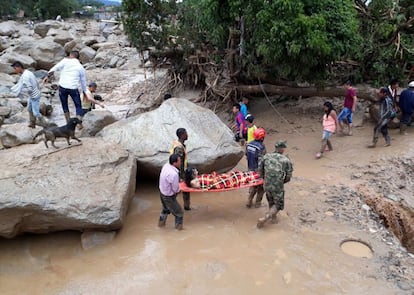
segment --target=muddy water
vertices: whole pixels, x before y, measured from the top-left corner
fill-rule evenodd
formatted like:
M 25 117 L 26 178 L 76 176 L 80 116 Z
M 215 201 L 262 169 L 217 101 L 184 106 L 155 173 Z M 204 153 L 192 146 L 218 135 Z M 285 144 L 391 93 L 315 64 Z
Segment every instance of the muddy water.
M 378 154 L 366 149 L 363 144 L 354 144 L 369 142 L 370 129 L 362 130 L 352 137 L 336 138 L 333 143 L 335 150 L 319 161 L 313 157 L 319 146 L 319 130 L 299 136 L 287 130 L 267 136 L 266 143 L 270 150 L 276 138 L 288 138 L 288 152 L 295 164 L 294 178 L 286 187 L 286 209 L 280 214 L 278 224 L 270 224 L 259 230 L 255 228 L 256 220 L 266 212 L 265 202 L 259 209 L 246 209 L 244 205 L 247 195 L 247 189 L 222 193 L 201 193 L 192 195 L 193 210 L 185 215 L 185 229 L 180 232 L 173 229 L 173 218 L 169 218 L 166 228 L 161 229 L 156 226 L 160 207 L 156 183 L 139 183 L 124 226 L 111 243 L 87 250 L 81 248 L 79 232 L 67 232 L 44 235 L 27 235 L 11 240 L 0 239 L 0 294 L 244 294 L 405 294 L 380 275 L 383 264 L 382 258 L 388 251 L 386 244 L 378 240 L 375 234 L 340 221 L 332 215 L 339 209 L 325 204 L 326 185 L 342 183 L 349 183 L 349 175 L 359 171 L 347 171 L 340 167 L 352 161 L 364 163 L 382 156 L 381 152 L 390 153 L 403 150 L 408 141 L 398 143 L 390 149 L 379 148 Z M 352 238 L 363 240 L 375 250 L 371 259 L 349 256 L 341 250 L 341 241 Z M 245 169 L 245 163 L 243 159 L 237 168 Z

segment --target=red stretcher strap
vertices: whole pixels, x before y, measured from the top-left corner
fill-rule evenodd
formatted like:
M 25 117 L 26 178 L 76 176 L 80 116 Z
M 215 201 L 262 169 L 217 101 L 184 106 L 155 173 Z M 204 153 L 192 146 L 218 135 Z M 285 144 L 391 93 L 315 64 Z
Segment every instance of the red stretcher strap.
M 257 179 L 252 181 L 247 184 L 242 184 L 234 187 L 215 189 L 209 189 L 195 188 L 189 187 L 184 183 L 186 182 L 180 182 L 179 187 L 180 185 L 180 190 L 183 192 L 219 192 L 235 190 L 249 187 L 254 186 L 262 185 L 263 183 L 263 179 Z

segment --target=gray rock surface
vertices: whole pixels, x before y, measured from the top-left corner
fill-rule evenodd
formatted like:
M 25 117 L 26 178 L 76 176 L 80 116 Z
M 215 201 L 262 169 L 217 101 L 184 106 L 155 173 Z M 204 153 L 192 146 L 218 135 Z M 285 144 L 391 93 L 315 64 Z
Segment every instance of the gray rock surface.
M 134 154 L 138 162 L 138 174 L 147 177 L 157 177 L 162 165 L 167 163 L 172 143 L 176 138 L 176 130 L 181 127 L 186 128 L 189 137 L 186 141 L 189 165 L 194 166 L 202 173 L 206 173 L 214 171 L 223 172 L 232 169 L 242 157 L 244 153 L 239 144 L 234 141 L 232 131 L 210 110 L 199 106 L 185 99 L 173 98 L 164 102 L 158 109 L 119 121 L 106 127 L 96 135 L 108 140 L 120 144 Z
M 83 117 L 82 124 L 84 128 L 82 130 L 81 136 L 94 136 L 101 130 L 105 127 L 115 122 L 117 120 L 116 119 L 113 114 L 109 111 L 104 110 L 100 109 L 102 110 L 93 110 L 89 112 Z M 98 109 L 101 106 L 97 106 Z
M 0 151 L 0 236 L 10 238 L 25 232 L 41 233 L 64 230 L 116 230 L 122 226 L 129 203 L 133 196 L 135 189 L 136 162 L 129 152 L 118 145 L 95 138 L 88 138 L 83 140 L 83 144 L 63 149 L 46 149 L 43 143 L 32 145 L 26 145 Z M 67 144 L 58 142 L 59 147 Z

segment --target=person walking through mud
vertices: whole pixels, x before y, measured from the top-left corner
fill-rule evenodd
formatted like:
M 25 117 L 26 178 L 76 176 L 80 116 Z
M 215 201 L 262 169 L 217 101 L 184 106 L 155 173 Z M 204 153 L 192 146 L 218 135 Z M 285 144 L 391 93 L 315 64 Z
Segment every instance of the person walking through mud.
M 174 140 L 172 148 L 170 154 L 177 154 L 181 159 L 181 163 L 179 168 L 180 174 L 180 179 L 183 180 L 185 175 L 185 171 L 187 167 L 188 163 L 186 148 L 185 142 L 188 138 L 188 136 L 187 132 L 185 128 L 179 128 L 176 130 L 176 134 L 178 138 L 177 140 Z M 188 211 L 191 210 L 190 192 L 184 192 L 182 193 L 183 197 L 184 209 Z
M 385 140 L 385 146 L 391 146 L 391 139 L 388 133 L 388 124 L 394 116 L 393 101 L 389 93 L 388 89 L 384 87 L 379 90 L 378 95 L 381 105 L 380 104 L 379 118 L 378 122 L 374 128 L 373 141 L 368 147 L 371 148 L 375 148 L 378 140 L 378 132 L 381 132 Z
M 40 112 L 40 105 L 41 93 L 40 89 L 39 84 L 34 74 L 30 71 L 24 68 L 23 64 L 19 61 L 15 61 L 11 66 L 13 67 L 16 73 L 21 75 L 16 85 L 11 88 L 11 93 L 14 95 L 19 96 L 25 89 L 28 90 L 30 96 L 28 102 L 27 107 L 29 114 L 29 123 L 28 127 L 32 128 L 36 128 L 36 120 L 40 126 L 46 127 L 47 123 L 43 117 Z
M 161 227 L 165 227 L 167 218 L 170 213 L 175 216 L 175 227 L 178 231 L 183 229 L 183 218 L 184 214 L 182 209 L 176 198 L 178 192 L 180 191 L 179 186 L 179 168 L 181 165 L 181 157 L 177 154 L 172 154 L 169 158 L 169 162 L 165 164 L 162 168 L 159 179 L 160 201 L 161 199 L 162 208 L 159 219 L 158 226 Z
M 353 114 L 355 113 L 357 102 L 356 90 L 353 86 L 352 88 L 352 84 L 349 80 L 344 83 L 344 87 L 346 90 L 343 106 L 343 108 L 339 114 L 338 117 L 339 127 L 339 132 L 344 135 L 344 121 L 348 128 L 348 132 L 346 134 L 351 136 L 353 134 L 352 132 Z
M 293 167 L 289 158 L 283 154 L 287 146 L 285 141 L 277 141 L 275 145 L 275 152 L 266 154 L 260 162 L 258 170 L 260 175 L 264 180 L 264 190 L 266 193 L 266 197 L 268 201 L 269 209 L 265 216 L 259 219 L 257 223 L 257 228 L 262 228 L 266 222 L 271 220 L 273 224 L 277 222 L 277 213 L 284 209 L 284 184 L 290 181 L 293 173 Z
M 82 120 L 83 111 L 81 102 L 80 95 L 78 88 L 79 83 L 80 83 L 82 91 L 85 95 L 86 89 L 86 75 L 85 70 L 79 60 L 79 51 L 74 50 L 70 52 L 69 57 L 64 59 L 59 62 L 48 71 L 48 76 L 44 77 L 44 82 L 48 81 L 49 76 L 53 76 L 54 72 L 60 71 L 59 86 L 59 95 L 61 102 L 65 118 L 67 122 L 70 120 L 70 114 L 68 104 L 68 96 L 71 96 L 76 108 L 76 114 L 79 120 Z
M 248 171 L 258 171 L 259 162 L 266 153 L 266 149 L 263 142 L 265 138 L 266 134 L 265 129 L 261 128 L 257 128 L 254 132 L 253 137 L 254 135 L 254 140 L 246 144 L 246 155 L 248 167 Z M 253 200 L 256 194 L 257 194 L 255 202 L 255 208 L 261 207 L 261 203 L 264 193 L 264 189 L 262 184 L 257 186 L 253 186 L 249 188 L 248 200 L 246 204 L 247 209 L 252 207 Z
M 324 114 L 322 120 L 323 133 L 322 136 L 322 142 L 320 151 L 316 154 L 316 158 L 318 159 L 322 157 L 325 150 L 328 146 L 329 151 L 332 151 L 333 149 L 330 139 L 331 135 L 337 130 L 339 124 L 336 112 L 331 102 L 325 102 L 323 106 L 324 108 Z
M 399 107 L 401 111 L 402 115 L 400 122 L 400 134 L 407 135 L 407 127 L 411 122 L 411 118 L 414 111 L 414 81 L 412 81 L 408 84 L 408 88 L 402 91 L 400 95 L 399 102 Z

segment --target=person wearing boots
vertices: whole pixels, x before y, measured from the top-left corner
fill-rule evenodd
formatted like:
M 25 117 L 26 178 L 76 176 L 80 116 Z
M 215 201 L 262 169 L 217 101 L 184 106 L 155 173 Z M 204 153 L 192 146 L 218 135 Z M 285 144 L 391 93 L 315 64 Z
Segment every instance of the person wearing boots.
M 266 222 L 271 220 L 273 224 L 276 223 L 276 218 L 279 211 L 284 209 L 284 184 L 290 181 L 293 171 L 293 167 L 289 158 L 283 154 L 287 146 L 285 141 L 277 141 L 275 145 L 275 152 L 264 155 L 262 161 L 260 162 L 258 170 L 260 175 L 264 180 L 264 190 L 266 193 L 266 197 L 268 201 L 269 210 L 264 217 L 260 218 L 257 223 L 257 228 L 262 228 Z
M 160 174 L 159 183 L 160 197 L 162 206 L 162 210 L 160 214 L 158 226 L 160 227 L 164 227 L 166 223 L 167 218 L 170 213 L 175 216 L 175 227 L 178 231 L 183 229 L 183 216 L 184 214 L 182 209 L 176 198 L 179 191 L 179 169 L 181 165 L 181 157 L 176 154 L 172 154 L 169 158 L 169 162 L 163 166 Z
M 254 140 L 246 144 L 246 154 L 248 170 L 257 172 L 259 166 L 259 162 L 266 153 L 266 149 L 263 142 L 266 135 L 265 129 L 261 128 L 257 128 L 253 134 Z M 257 194 L 255 202 L 255 208 L 261 207 L 261 203 L 264 193 L 264 189 L 262 184 L 258 186 L 253 186 L 249 188 L 249 192 L 248 199 L 246 205 L 247 209 L 252 207 L 253 200 L 256 194 Z
M 62 60 L 54 66 L 48 71 L 48 76 L 45 77 L 43 81 L 46 82 L 48 81 L 48 77 L 53 75 L 55 71 L 60 71 L 59 86 L 59 96 L 61 101 L 62 107 L 66 121 L 69 122 L 70 118 L 70 114 L 68 104 L 68 96 L 71 97 L 75 105 L 76 110 L 76 114 L 79 120 L 82 120 L 82 107 L 78 85 L 80 84 L 84 95 L 86 91 L 86 75 L 85 70 L 79 60 L 79 51 L 74 50 L 70 52 L 69 57 Z
M 380 104 L 379 118 L 378 122 L 374 128 L 373 142 L 367 147 L 372 148 L 376 147 L 378 139 L 378 132 L 381 132 L 385 140 L 385 146 L 390 146 L 390 137 L 388 133 L 388 124 L 394 116 L 393 101 L 389 93 L 388 89 L 384 87 L 379 90 L 378 94 L 377 94 L 380 100 L 381 106 Z
M 12 94 L 19 96 L 24 89 L 28 90 L 30 96 L 28 101 L 27 108 L 29 113 L 29 117 L 30 123 L 27 127 L 35 128 L 37 120 L 37 124 L 43 127 L 46 127 L 47 123 L 43 117 L 40 112 L 40 103 L 41 93 L 40 89 L 39 84 L 34 74 L 30 71 L 24 68 L 21 62 L 16 61 L 11 65 L 17 74 L 21 74 L 18 83 L 11 88 Z
M 412 81 L 408 84 L 408 88 L 402 91 L 400 95 L 399 102 L 399 107 L 402 113 L 402 116 L 400 122 L 400 134 L 407 135 L 407 127 L 411 122 L 411 118 L 414 111 L 414 81 Z
M 187 170 L 187 155 L 185 142 L 188 138 L 188 136 L 187 132 L 185 128 L 179 128 L 176 130 L 176 134 L 178 138 L 177 140 L 174 140 L 172 148 L 170 152 L 170 154 L 178 154 L 181 159 L 181 163 L 179 168 L 180 174 L 180 179 L 184 179 L 185 173 L 186 168 Z M 188 192 L 183 192 L 183 197 L 184 209 L 188 211 L 191 210 L 190 201 L 190 193 Z

